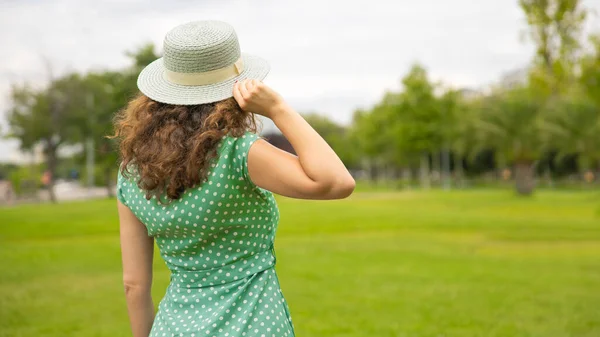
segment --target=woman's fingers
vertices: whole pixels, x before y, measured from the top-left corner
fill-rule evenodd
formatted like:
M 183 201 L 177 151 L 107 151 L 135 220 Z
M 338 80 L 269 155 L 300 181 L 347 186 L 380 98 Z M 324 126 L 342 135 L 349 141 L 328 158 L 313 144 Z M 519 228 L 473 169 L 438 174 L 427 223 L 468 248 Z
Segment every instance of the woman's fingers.
M 242 95 L 242 96 L 244 99 L 248 99 L 250 95 L 246 86 L 246 81 L 248 80 L 244 80 L 242 81 L 237 83 L 238 85 L 239 90 Z
M 254 86 L 253 80 L 246 79 L 248 80 L 244 80 L 244 82 L 243 82 L 249 94 L 252 93 Z
M 238 82 L 237 81 L 234 85 L 233 91 L 233 95 L 235 99 L 242 108 L 245 106 L 245 99 L 244 99 L 239 87 L 240 87 L 240 83 Z
M 245 79 L 234 84 L 233 95 L 236 100 L 242 109 L 245 110 L 251 105 L 253 106 L 257 104 L 265 104 L 260 102 L 262 101 L 260 97 L 262 91 L 261 86 L 261 82 L 257 80 L 253 79 Z

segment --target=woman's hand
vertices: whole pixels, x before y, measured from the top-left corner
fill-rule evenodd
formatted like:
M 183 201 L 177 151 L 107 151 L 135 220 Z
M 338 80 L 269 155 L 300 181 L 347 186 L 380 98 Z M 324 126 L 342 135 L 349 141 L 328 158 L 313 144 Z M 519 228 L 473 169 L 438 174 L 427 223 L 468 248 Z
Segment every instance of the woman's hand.
M 233 91 L 233 96 L 243 110 L 248 111 L 273 119 L 279 111 L 284 111 L 283 107 L 285 103 L 282 97 L 268 86 L 257 80 L 251 79 L 247 79 L 240 82 L 235 83 Z

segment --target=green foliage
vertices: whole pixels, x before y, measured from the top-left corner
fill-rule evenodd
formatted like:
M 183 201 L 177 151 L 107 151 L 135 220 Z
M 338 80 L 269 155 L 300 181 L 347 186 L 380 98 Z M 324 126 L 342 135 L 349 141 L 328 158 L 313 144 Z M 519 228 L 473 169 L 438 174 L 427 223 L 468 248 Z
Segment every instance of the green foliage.
M 421 65 L 414 65 L 409 72 L 402 80 L 405 89 L 399 94 L 396 105 L 390 110 L 391 114 L 389 122 L 396 122 L 400 127 L 394 131 L 394 139 L 396 146 L 410 158 L 414 158 L 425 152 L 429 152 L 435 149 L 439 149 L 443 141 L 444 132 L 442 131 L 444 118 L 441 110 L 439 109 L 437 100 L 434 94 L 434 87 L 428 78 L 427 72 Z
M 12 105 L 8 112 L 8 122 L 11 129 L 7 137 L 19 139 L 21 150 L 32 150 L 37 144 L 41 145 L 47 168 L 53 178 L 56 176 L 56 168 L 58 164 L 58 151 L 64 144 L 75 144 L 79 126 L 73 122 L 73 117 L 76 111 L 81 108 L 79 99 L 82 92 L 81 77 L 77 74 L 69 74 L 62 77 L 51 80 L 47 87 L 40 90 L 34 90 L 26 85 L 20 86 L 13 86 L 11 94 Z M 56 202 L 52 181 L 49 187 L 51 200 Z
M 153 45 L 147 44 L 137 51 L 128 54 L 132 59 L 132 66 L 122 71 L 91 72 L 84 75 L 72 73 L 51 80 L 45 88 L 34 89 L 26 85 L 13 87 L 11 97 L 12 105 L 8 113 L 8 118 L 10 130 L 7 137 L 19 139 L 22 150 L 30 150 L 40 143 L 46 156 L 46 165 L 53 177 L 57 177 L 58 160 L 57 155 L 59 148 L 66 144 L 78 144 L 85 145 L 89 140 L 93 140 L 94 146 L 95 167 L 103 182 L 109 186 L 114 183 L 113 179 L 118 159 L 114 141 L 105 137 L 112 134 L 112 122 L 114 114 L 125 106 L 130 98 L 137 92 L 136 80 L 140 70 L 146 65 L 157 58 Z
M 154 61 L 159 57 L 155 51 L 155 46 L 151 43 L 146 43 L 133 52 L 132 51 L 126 52 L 126 55 L 131 58 L 133 62 L 132 73 L 138 73 L 147 65 Z
M 546 86 L 551 92 L 555 92 L 560 87 L 572 82 L 574 75 L 574 69 L 578 61 L 577 57 L 580 46 L 580 37 L 587 14 L 587 10 L 583 6 L 581 0 L 519 0 L 520 5 L 527 18 L 529 34 L 536 47 L 536 56 L 534 60 L 534 70 L 532 74 L 533 80 L 539 85 Z
M 57 146 L 64 140 L 65 118 L 57 113 L 52 113 L 52 105 L 58 105 L 57 99 L 51 99 L 64 96 L 56 92 L 52 85 L 48 88 L 41 90 L 36 90 L 26 85 L 19 86 L 14 85 L 11 92 L 12 106 L 8 111 L 7 117 L 10 129 L 10 131 L 7 136 L 11 138 L 17 138 L 20 142 L 20 146 L 22 150 L 32 150 L 35 145 L 43 140 L 45 148 Z
M 476 154 L 478 150 L 483 150 L 484 148 L 477 140 L 478 123 L 481 117 L 481 100 L 473 98 L 469 99 L 465 98 L 462 92 L 454 90 L 449 90 L 444 94 L 440 100 L 440 108 L 442 109 L 444 118 L 444 139 L 450 144 L 450 148 L 455 155 L 465 157 L 470 157 Z
M 422 153 L 439 149 L 443 141 L 444 136 L 440 129 L 445 115 L 438 106 L 438 101 L 434 94 L 434 86 L 428 79 L 426 70 L 419 65 L 414 65 L 409 72 L 402 80 L 404 90 L 399 93 L 388 92 L 378 104 L 370 111 L 359 111 L 354 115 L 355 135 L 360 148 L 371 158 L 378 159 L 382 162 L 408 166 L 414 164 Z
M 0 180 L 4 179 L 8 179 L 6 178 L 14 171 L 19 169 L 18 165 L 10 163 L 0 163 Z
M 497 154 L 510 162 L 532 162 L 538 159 L 542 152 L 543 136 L 542 129 L 544 100 L 527 87 L 511 89 L 506 91 L 498 92 L 487 98 L 482 110 L 478 126 L 481 143 L 496 150 Z
M 581 69 L 580 84 L 590 100 L 594 101 L 596 106 L 600 108 L 600 32 L 596 35 L 593 35 L 590 40 L 594 49 L 588 54 L 584 55 L 581 61 Z
M 41 165 L 24 165 L 12 170 L 11 171 L 8 176 L 8 179 L 11 183 L 16 194 L 22 196 L 33 195 L 37 193 L 37 189 L 41 187 L 41 178 L 43 170 Z
M 107 176 L 105 164 L 101 163 L 95 163 L 93 172 L 94 176 L 93 180 L 95 186 L 108 186 L 112 187 L 116 182 L 116 175 L 117 171 L 114 167 L 110 169 Z M 80 183 L 85 186 L 89 180 L 87 168 L 82 170 L 79 179 Z M 113 167 L 117 165 L 116 163 L 113 163 Z
M 515 165 L 518 191 L 529 194 L 533 186 L 534 166 L 543 155 L 552 151 L 559 151 L 561 159 L 568 155 L 577 155 L 581 168 L 591 168 L 597 159 L 598 117 L 600 106 L 600 38 L 591 39 L 596 49 L 595 53 L 583 57 L 580 64 L 580 37 L 587 12 L 579 0 L 519 0 L 527 19 L 530 37 L 537 47 L 528 82 L 474 97 L 461 90 L 445 89 L 440 93 L 428 78 L 425 68 L 416 63 L 402 80 L 403 87 L 401 92 L 389 92 L 369 111 L 360 111 L 355 114 L 352 129 L 358 145 L 364 156 L 381 166 L 393 165 L 403 167 L 413 167 L 420 159 L 421 175 L 426 177 L 430 158 L 436 163 L 439 152 L 451 151 L 455 159 L 455 170 L 462 167 L 461 158 L 472 158 L 483 151 L 492 151 L 500 168 Z M 591 99 L 574 97 L 573 89 L 580 81 Z M 581 65 L 581 80 L 576 78 Z
M 388 144 L 388 140 L 390 132 L 390 125 L 387 124 L 386 119 L 387 115 L 386 110 L 390 108 L 383 104 L 379 104 L 370 111 L 359 110 L 354 113 L 352 133 L 358 145 L 358 150 L 366 157 L 371 159 L 382 158 L 386 158 L 389 162 L 394 154 L 394 147 Z M 387 94 L 387 96 L 392 94 Z
M 543 134 L 547 137 L 547 143 L 550 148 L 559 149 L 559 155 L 556 159 L 561 159 L 568 155 L 574 154 L 578 156 L 578 165 L 580 170 L 590 170 L 596 162 L 600 161 L 600 107 L 587 97 L 579 95 L 572 95 L 568 97 L 562 97 L 553 103 L 545 125 Z

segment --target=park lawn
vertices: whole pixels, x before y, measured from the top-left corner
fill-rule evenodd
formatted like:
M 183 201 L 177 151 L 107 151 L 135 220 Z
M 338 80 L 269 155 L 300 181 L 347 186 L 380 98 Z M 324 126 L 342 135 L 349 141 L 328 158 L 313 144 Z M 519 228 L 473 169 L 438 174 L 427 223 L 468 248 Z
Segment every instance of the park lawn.
M 343 201 L 314 202 L 279 198 L 281 219 L 276 245 L 279 277 L 291 311 L 298 337 L 342 336 L 346 337 L 461 336 L 578 336 L 600 336 L 600 192 L 539 192 L 531 198 L 521 198 L 508 191 L 480 190 L 455 192 L 360 192 Z M 112 336 L 130 336 L 122 285 L 117 217 L 115 199 L 50 205 L 31 205 L 0 209 L 0 336 Z M 164 294 L 170 275 L 156 251 L 153 294 L 156 306 Z

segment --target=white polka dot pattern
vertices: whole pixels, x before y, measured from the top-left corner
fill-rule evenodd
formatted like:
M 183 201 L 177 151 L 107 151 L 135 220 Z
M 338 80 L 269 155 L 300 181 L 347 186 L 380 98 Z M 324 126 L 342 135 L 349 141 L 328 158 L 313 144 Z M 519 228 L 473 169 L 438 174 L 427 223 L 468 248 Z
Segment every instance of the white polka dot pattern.
M 294 336 L 294 331 L 288 307 L 282 294 L 274 267 L 276 262 L 273 244 L 279 218 L 279 211 L 272 193 L 253 184 L 247 174 L 247 154 L 250 147 L 259 136 L 247 131 L 244 136 L 237 138 L 225 136 L 219 146 L 219 155 L 209 173 L 207 181 L 200 186 L 186 190 L 183 197 L 169 205 L 163 205 L 155 198 L 146 201 L 143 191 L 137 188 L 135 175 L 129 179 L 124 178 L 119 171 L 117 197 L 145 224 L 149 235 L 154 237 L 161 255 L 171 272 L 171 279 L 165 295 L 161 301 L 149 337 L 202 336 L 253 337 Z

